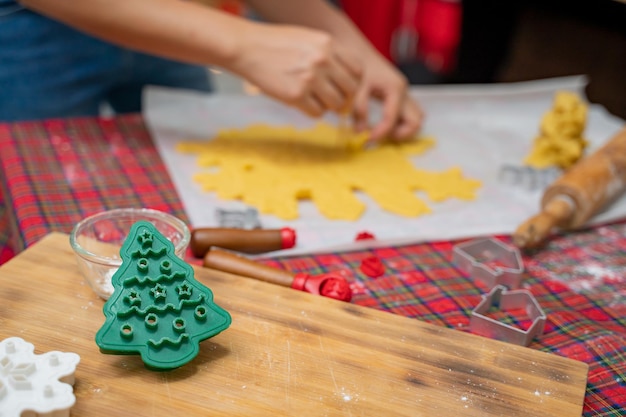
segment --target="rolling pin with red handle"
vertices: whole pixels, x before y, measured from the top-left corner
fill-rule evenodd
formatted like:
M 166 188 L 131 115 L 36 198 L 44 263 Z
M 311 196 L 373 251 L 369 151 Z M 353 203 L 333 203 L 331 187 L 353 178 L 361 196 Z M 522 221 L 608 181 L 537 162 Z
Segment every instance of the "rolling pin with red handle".
M 330 273 L 313 276 L 303 273 L 293 275 L 289 272 L 253 261 L 244 257 L 212 246 L 203 258 L 203 266 L 217 270 L 255 279 L 327 297 L 343 301 L 351 301 L 352 291 L 347 281 L 343 277 Z
M 215 246 L 240 252 L 250 254 L 258 254 L 283 249 L 288 249 L 294 247 L 296 242 L 296 235 L 295 230 L 287 227 L 279 229 L 258 229 L 248 230 L 233 228 L 198 228 L 193 230 L 191 235 L 190 246 L 192 252 L 195 257 L 200 258 L 204 257 L 210 247 Z
M 568 170 L 545 190 L 541 202 L 541 212 L 520 225 L 513 235 L 513 243 L 520 248 L 533 248 L 542 244 L 552 231 L 556 228 L 565 230 L 574 229 L 583 225 L 592 217 L 626 190 L 626 128 L 623 128 L 605 144 L 591 155 L 582 159 Z

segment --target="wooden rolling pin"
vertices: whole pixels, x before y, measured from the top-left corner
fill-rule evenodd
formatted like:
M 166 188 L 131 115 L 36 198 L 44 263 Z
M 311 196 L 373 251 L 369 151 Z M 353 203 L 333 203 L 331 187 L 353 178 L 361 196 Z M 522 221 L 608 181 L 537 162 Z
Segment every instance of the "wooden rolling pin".
M 596 152 L 580 160 L 545 190 L 541 203 L 541 212 L 521 224 L 513 234 L 513 243 L 520 248 L 533 248 L 541 245 L 555 228 L 566 230 L 582 226 L 588 220 L 616 198 L 626 189 L 626 128 L 623 128 Z

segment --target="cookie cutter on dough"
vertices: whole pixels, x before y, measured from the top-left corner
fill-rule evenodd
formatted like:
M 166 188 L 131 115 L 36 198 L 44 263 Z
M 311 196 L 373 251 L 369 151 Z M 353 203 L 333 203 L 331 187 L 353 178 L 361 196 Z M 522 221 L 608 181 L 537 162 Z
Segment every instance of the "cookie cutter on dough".
M 490 238 L 481 238 L 458 244 L 453 249 L 453 261 L 457 266 L 468 274 L 474 279 L 480 280 L 489 288 L 499 285 L 503 285 L 513 289 L 520 287 L 522 276 L 524 269 L 522 259 L 518 249 L 505 244 L 498 239 Z
M 75 370 L 80 358 L 78 354 L 70 352 L 51 351 L 38 355 L 34 353 L 34 345 L 18 337 L 11 337 L 0 341 L 0 415 L 7 417 L 31 416 L 35 417 L 44 416 L 69 417 L 71 408 L 75 403 L 75 397 L 72 386 L 75 381 Z
M 543 333 L 546 320 L 546 316 L 533 295 L 528 290 L 507 290 L 505 286 L 498 285 L 491 290 L 488 294 L 482 296 L 482 300 L 472 312 L 470 319 L 470 331 L 473 333 L 498 340 L 524 346 L 528 346 L 534 338 L 539 336 Z M 533 323 L 526 330 L 504 323 L 487 316 L 486 313 L 494 306 L 499 308 L 502 311 L 520 309 L 524 309 Z

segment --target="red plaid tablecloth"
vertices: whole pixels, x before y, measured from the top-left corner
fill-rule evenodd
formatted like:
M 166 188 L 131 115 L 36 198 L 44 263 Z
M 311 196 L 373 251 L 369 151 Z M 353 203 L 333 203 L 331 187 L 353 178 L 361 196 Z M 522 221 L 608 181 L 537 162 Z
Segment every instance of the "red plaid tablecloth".
M 84 217 L 109 209 L 124 207 L 147 207 L 170 213 L 187 220 L 178 195 L 139 115 L 114 119 L 88 119 L 56 120 L 10 124 L 0 124 L 0 139 L 2 179 L 2 191 L 4 202 L 5 239 L 10 249 L 19 252 L 52 231 L 69 233 L 74 225 Z
M 171 213 L 187 221 L 180 199 L 139 115 L 130 115 L 109 120 L 92 118 L 44 121 L 0 125 L 0 264 L 52 231 L 69 233 L 74 225 L 85 216 L 104 210 L 122 207 L 148 207 Z M 529 347 L 588 363 L 590 367 L 583 416 L 626 416 L 626 223 L 616 223 L 557 237 L 540 251 L 524 255 L 524 288 L 530 290 L 547 315 L 546 330 Z M 406 246 L 319 255 L 264 259 L 266 264 L 296 272 L 319 273 L 338 270 L 350 281 L 355 292 L 353 303 L 469 332 L 469 315 L 488 289 L 457 268 L 452 261 L 452 249 L 457 242 L 430 242 Z M 359 270 L 360 261 L 369 256 L 379 257 L 386 271 L 380 278 L 370 278 Z M 509 237 L 500 235 L 501 240 L 508 243 Z

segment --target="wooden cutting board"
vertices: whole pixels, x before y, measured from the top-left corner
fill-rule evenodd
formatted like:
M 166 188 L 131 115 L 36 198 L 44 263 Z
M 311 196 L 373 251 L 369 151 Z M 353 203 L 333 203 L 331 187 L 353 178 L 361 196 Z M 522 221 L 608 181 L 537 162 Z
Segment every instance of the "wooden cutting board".
M 146 369 L 138 356 L 101 355 L 93 338 L 104 321 L 103 301 L 94 294 L 79 274 L 67 235 L 51 234 L 0 268 L 0 340 L 16 335 L 35 345 L 38 354 L 54 350 L 79 353 L 81 360 L 76 370 L 75 393 L 77 398 L 71 416 L 146 416 L 276 416 L 280 415 L 351 416 L 541 416 L 577 417 L 581 415 L 588 368 L 584 363 L 471 334 L 262 282 L 198 268 L 195 277 L 212 289 L 217 303 L 231 313 L 233 320 L 231 327 L 215 337 L 202 342 L 200 355 L 185 366 L 172 371 L 156 372 Z

